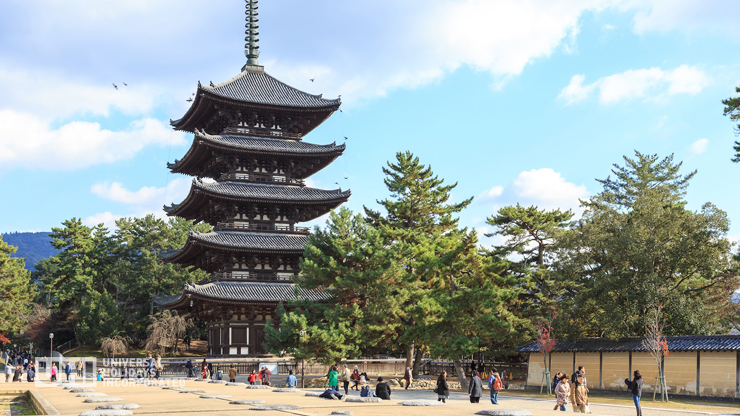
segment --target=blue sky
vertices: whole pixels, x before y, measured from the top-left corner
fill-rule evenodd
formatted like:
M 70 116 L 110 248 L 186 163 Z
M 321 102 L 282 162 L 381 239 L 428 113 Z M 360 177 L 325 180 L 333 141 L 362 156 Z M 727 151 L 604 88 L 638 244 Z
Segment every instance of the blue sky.
M 326 0 L 261 0 L 261 62 L 270 74 L 300 89 L 329 97 L 342 96 L 343 109 L 305 139 L 320 145 L 349 138 L 346 154 L 311 179 L 315 187 L 353 189 L 349 207 L 356 211 L 387 196 L 380 167 L 398 151 L 410 150 L 449 182 L 459 182 L 453 198 L 477 197 L 462 216 L 462 224 L 486 232 L 485 219 L 502 206 L 518 203 L 578 210 L 578 200 L 600 191 L 595 178 L 606 178 L 612 165 L 635 151 L 675 156 L 688 170 L 699 170 L 687 194 L 692 210 L 709 201 L 727 211 L 733 223 L 730 238 L 740 238 L 740 195 L 736 179 L 740 166 L 731 163 L 733 134 L 731 121 L 722 116 L 721 100 L 732 95 L 740 80 L 740 28 L 732 18 L 740 14 L 740 2 L 695 0 L 658 1 L 428 0 L 357 2 Z M 165 164 L 186 153 L 192 136 L 170 130 L 167 120 L 182 117 L 198 82 L 222 82 L 236 75 L 243 64 L 243 1 L 147 0 L 109 1 L 8 0 L 0 3 L 0 182 L 4 201 L 0 205 L 0 232 L 48 230 L 70 217 L 81 217 L 88 225 L 152 212 L 162 216 L 161 205 L 179 201 L 188 193 L 190 178 L 169 174 Z

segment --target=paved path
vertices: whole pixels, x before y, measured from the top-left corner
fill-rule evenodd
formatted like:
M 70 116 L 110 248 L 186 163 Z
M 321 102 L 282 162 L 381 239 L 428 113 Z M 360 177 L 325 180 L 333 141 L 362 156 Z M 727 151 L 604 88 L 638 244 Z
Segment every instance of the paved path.
M 140 405 L 135 414 L 186 416 L 190 414 L 207 414 L 211 416 L 235 416 L 244 414 L 258 416 L 312 416 L 327 415 L 336 410 L 350 410 L 357 416 L 375 416 L 379 415 L 402 416 L 473 416 L 477 410 L 501 408 L 526 409 L 536 416 L 557 415 L 552 409 L 554 400 L 513 397 L 502 394 L 499 399 L 500 406 L 493 406 L 485 395 L 479 404 L 470 404 L 466 393 L 452 393 L 446 406 L 424 407 L 399 407 L 398 402 L 406 400 L 436 400 L 436 395 L 432 391 L 394 389 L 392 395 L 393 400 L 380 403 L 348 403 L 304 396 L 307 390 L 297 393 L 279 393 L 268 390 L 247 389 L 241 386 L 229 386 L 204 382 L 184 381 L 170 381 L 170 386 L 176 385 L 189 389 L 204 391 L 198 394 L 184 394 L 177 390 L 164 389 L 160 386 L 148 386 L 131 383 L 116 383 L 114 379 L 111 384 L 101 383 L 90 387 L 99 392 L 122 398 L 125 403 L 135 403 Z M 96 405 L 85 403 L 73 393 L 60 387 L 36 389 L 53 404 L 62 415 L 78 415 L 84 411 L 93 409 Z M 724 408 L 715 407 L 703 412 L 699 410 L 692 411 L 656 409 L 648 403 L 643 412 L 644 416 L 683 416 L 728 413 L 740 413 L 737 406 Z M 301 406 L 301 410 L 281 411 L 245 412 L 249 406 L 232 405 L 228 402 L 238 400 L 264 400 L 269 405 L 287 404 Z M 631 416 L 635 414 L 633 406 L 608 405 L 593 403 L 591 408 L 594 415 L 615 416 Z M 221 399 L 201 399 L 200 394 L 226 394 L 233 397 Z M 351 391 L 349 396 L 358 397 L 360 392 Z

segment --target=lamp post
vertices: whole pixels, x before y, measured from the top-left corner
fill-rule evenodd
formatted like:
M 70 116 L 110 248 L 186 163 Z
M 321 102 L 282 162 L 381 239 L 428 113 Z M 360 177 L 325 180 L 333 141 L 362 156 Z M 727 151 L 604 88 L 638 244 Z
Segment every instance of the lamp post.
M 305 390 L 305 383 L 304 364 L 304 360 L 302 357 L 301 362 L 301 388 Z M 301 339 L 301 342 L 306 335 L 306 332 L 303 328 L 299 333 L 299 335 Z
M 50 342 L 50 354 L 49 369 L 51 369 L 53 362 L 53 340 L 54 334 L 52 333 L 49 334 Z

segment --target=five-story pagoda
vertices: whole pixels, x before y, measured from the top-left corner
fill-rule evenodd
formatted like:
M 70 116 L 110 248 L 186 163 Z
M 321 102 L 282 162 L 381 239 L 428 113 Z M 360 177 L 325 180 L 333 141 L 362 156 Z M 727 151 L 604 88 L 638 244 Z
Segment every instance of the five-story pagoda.
M 197 267 L 211 273 L 211 282 L 204 284 L 187 284 L 181 294 L 160 299 L 161 307 L 189 313 L 208 322 L 209 354 L 215 356 L 257 356 L 263 354 L 264 327 L 267 316 L 274 317 L 278 303 L 296 298 L 296 289 L 291 277 L 298 272 L 298 265 L 309 230 L 295 225 L 317 218 L 348 200 L 350 191 L 317 189 L 305 186 L 304 180 L 326 166 L 343 153 L 345 145 L 317 145 L 302 141 L 303 136 L 318 126 L 340 107 L 340 102 L 305 93 L 287 85 L 268 75 L 259 63 L 257 0 L 246 0 L 246 55 L 248 59 L 240 74 L 222 84 L 200 85 L 190 108 L 182 118 L 171 122 L 175 129 L 194 133 L 193 144 L 183 158 L 167 165 L 171 172 L 195 176 L 189 195 L 180 203 L 164 207 L 168 215 L 206 222 L 214 226 L 214 233 L 190 233 L 184 248 L 167 256 L 166 261 Z M 326 299 L 321 292 L 299 290 L 298 295 L 305 299 Z

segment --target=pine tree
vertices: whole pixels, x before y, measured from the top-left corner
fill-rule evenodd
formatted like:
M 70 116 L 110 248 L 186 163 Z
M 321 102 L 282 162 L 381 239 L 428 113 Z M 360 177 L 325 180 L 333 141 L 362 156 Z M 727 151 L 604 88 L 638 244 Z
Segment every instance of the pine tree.
M 383 171 L 386 176 L 384 182 L 391 194 L 391 198 L 376 201 L 386 210 L 385 214 L 365 207 L 365 212 L 369 222 L 381 230 L 384 239 L 395 248 L 399 263 L 403 265 L 404 274 L 403 285 L 409 294 L 400 312 L 405 324 L 399 338 L 400 343 L 406 347 L 407 367 L 413 367 L 414 377 L 418 377 L 418 370 L 424 350 L 427 346 L 423 340 L 425 333 L 424 322 L 430 320 L 430 310 L 425 300 L 427 287 L 426 278 L 426 262 L 422 259 L 434 255 L 434 246 L 430 243 L 433 237 L 450 237 L 450 233 L 456 233 L 459 219 L 452 216 L 461 211 L 472 202 L 472 197 L 455 204 L 449 202 L 451 193 L 458 184 L 444 185 L 444 180 L 434 175 L 431 168 L 424 165 L 410 152 L 398 152 L 396 156 L 396 163 L 388 162 Z
M 30 309 L 32 301 L 36 293 L 36 287 L 30 282 L 30 273 L 24 267 L 25 260 L 21 258 L 13 258 L 9 255 L 16 252 L 16 248 L 5 243 L 0 235 L 0 332 L 16 333 L 27 326 L 28 322 L 23 319 Z

